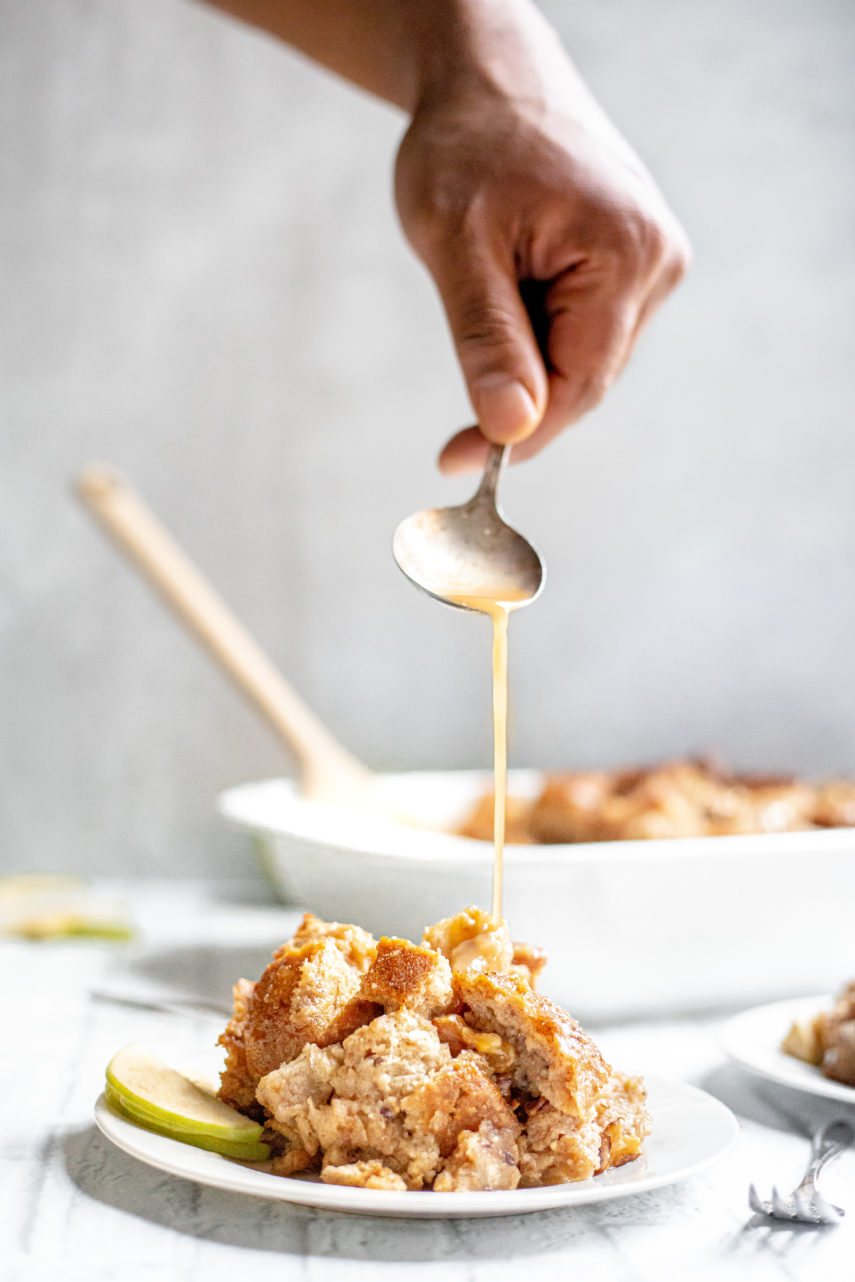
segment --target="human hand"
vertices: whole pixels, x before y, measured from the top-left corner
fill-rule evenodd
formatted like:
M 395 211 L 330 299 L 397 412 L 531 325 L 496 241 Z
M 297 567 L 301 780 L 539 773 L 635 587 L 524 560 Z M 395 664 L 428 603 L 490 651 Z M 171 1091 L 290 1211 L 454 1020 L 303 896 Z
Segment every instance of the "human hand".
M 623 367 L 643 326 L 684 273 L 690 257 L 686 237 L 649 174 L 583 85 L 552 32 L 536 10 L 511 3 L 506 23 L 461 32 L 459 57 L 431 69 L 399 153 L 396 168 L 396 198 L 404 233 L 431 273 L 440 292 L 479 426 L 459 432 L 443 449 L 439 466 L 448 473 L 481 466 L 489 442 L 516 442 L 513 459 L 526 459 L 597 404 Z

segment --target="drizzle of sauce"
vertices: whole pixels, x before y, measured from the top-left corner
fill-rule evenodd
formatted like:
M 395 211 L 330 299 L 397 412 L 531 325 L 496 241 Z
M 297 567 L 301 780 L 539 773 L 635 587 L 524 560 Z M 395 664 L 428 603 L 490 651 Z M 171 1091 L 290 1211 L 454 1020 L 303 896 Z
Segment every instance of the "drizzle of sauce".
M 481 596 L 473 593 L 448 594 L 448 600 L 491 616 L 493 629 L 492 674 L 493 734 L 494 742 L 494 857 L 491 913 L 498 918 L 502 916 L 503 870 L 506 817 L 507 771 L 508 671 L 508 624 L 511 611 L 526 603 L 531 598 L 516 589 L 489 596 Z

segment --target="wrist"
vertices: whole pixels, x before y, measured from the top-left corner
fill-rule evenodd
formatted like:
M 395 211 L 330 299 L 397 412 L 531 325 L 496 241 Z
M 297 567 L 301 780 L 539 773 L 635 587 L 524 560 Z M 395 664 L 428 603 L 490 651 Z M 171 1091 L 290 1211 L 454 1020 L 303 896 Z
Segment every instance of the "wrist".
M 464 97 L 473 90 L 501 97 L 541 99 L 547 85 L 558 75 L 566 86 L 575 73 L 553 29 L 529 0 L 428 0 L 428 4 L 419 3 L 419 39 L 412 79 L 412 113 L 435 102 Z

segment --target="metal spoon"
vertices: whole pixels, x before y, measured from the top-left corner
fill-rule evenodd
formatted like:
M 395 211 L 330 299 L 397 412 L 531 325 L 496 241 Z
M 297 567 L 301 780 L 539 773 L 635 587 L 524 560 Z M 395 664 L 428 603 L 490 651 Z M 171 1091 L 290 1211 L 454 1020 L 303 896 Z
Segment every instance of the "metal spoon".
M 538 553 L 529 542 L 502 519 L 496 499 L 498 482 L 511 447 L 494 445 L 490 449 L 480 485 L 472 499 L 460 506 L 422 511 L 407 518 L 398 526 L 393 539 L 393 553 L 399 567 L 414 584 L 433 597 L 458 608 L 476 608 L 471 601 L 526 604 L 535 599 L 544 585 L 546 569 Z

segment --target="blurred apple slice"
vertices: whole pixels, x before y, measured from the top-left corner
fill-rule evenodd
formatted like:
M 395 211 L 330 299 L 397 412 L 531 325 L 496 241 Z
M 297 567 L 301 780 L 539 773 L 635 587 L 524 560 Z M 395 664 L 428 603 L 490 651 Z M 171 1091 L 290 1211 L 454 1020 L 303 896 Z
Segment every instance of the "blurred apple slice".
M 262 1127 L 217 1098 L 213 1092 L 162 1062 L 147 1049 L 139 1044 L 133 1044 L 118 1052 L 107 1066 L 105 1095 L 110 1106 L 128 1119 L 158 1133 L 192 1145 L 246 1161 L 260 1161 L 269 1157 L 269 1146 L 261 1141 Z

